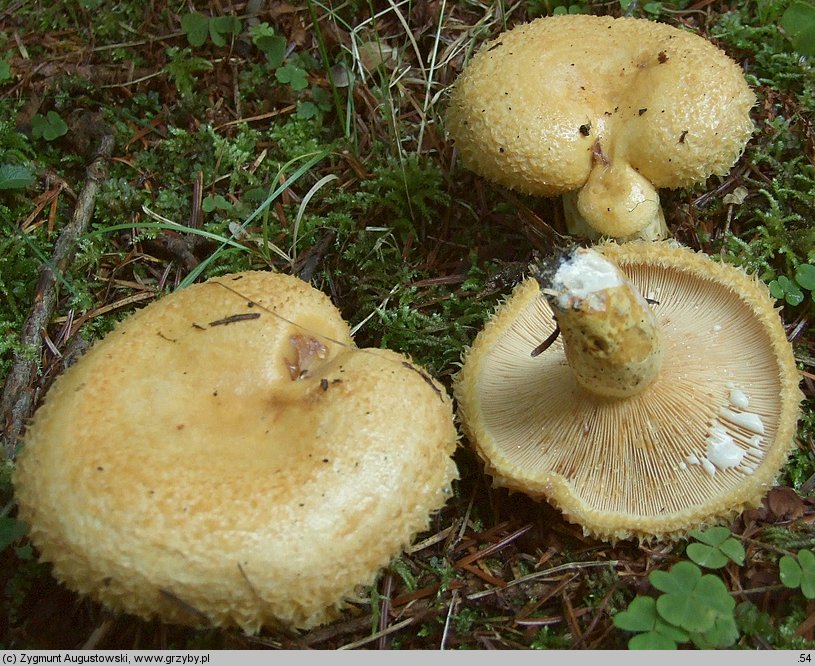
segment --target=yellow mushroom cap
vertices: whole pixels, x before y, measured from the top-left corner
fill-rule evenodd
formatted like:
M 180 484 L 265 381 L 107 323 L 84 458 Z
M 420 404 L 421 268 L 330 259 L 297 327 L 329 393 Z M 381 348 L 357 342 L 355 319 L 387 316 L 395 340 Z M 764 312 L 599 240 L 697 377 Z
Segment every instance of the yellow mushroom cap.
M 450 399 L 444 390 L 407 357 L 387 350 L 354 348 L 347 325 L 326 296 L 298 278 L 265 272 L 249 272 L 217 278 L 164 297 L 120 324 L 56 381 L 29 427 L 14 478 L 20 518 L 30 525 L 30 539 L 66 586 L 122 611 L 184 624 L 238 625 L 248 632 L 273 623 L 306 628 L 333 618 L 357 585 L 371 584 L 377 572 L 429 524 L 429 514 L 444 504 L 457 471 L 451 458 L 457 439 Z
M 661 214 L 656 188 L 672 188 L 691 185 L 713 174 L 724 174 L 740 156 L 754 128 L 748 112 L 756 101 L 739 67 L 722 51 L 699 35 L 644 19 L 581 15 L 544 17 L 509 30 L 487 44 L 471 59 L 454 85 L 447 116 L 448 128 L 464 165 L 485 178 L 527 194 L 551 196 L 582 190 L 573 206 L 599 234 L 622 238 L 635 234 Z
M 552 502 L 587 533 L 606 539 L 672 537 L 704 524 L 719 522 L 757 504 L 768 491 L 793 445 L 801 395 L 793 353 L 766 287 L 736 267 L 717 263 L 700 253 L 673 244 L 642 241 L 598 246 L 603 255 L 615 263 L 645 297 L 659 301 L 652 307 L 662 332 L 663 356 L 660 374 L 645 391 L 624 399 L 602 397 L 580 387 L 568 365 L 560 338 L 537 358 L 529 354 L 556 326 L 545 296 L 534 278 L 522 282 L 486 325 L 467 352 L 454 386 L 463 428 L 497 484 Z

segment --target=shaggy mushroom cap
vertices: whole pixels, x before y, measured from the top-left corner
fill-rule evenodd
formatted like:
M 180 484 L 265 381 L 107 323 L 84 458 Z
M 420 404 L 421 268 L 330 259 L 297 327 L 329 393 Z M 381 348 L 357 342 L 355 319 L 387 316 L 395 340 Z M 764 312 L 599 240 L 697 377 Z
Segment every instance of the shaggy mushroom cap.
M 680 536 L 689 529 L 729 519 L 746 508 L 756 506 L 772 484 L 793 445 L 800 400 L 799 377 L 792 351 L 766 286 L 736 268 L 673 244 L 636 241 L 599 246 L 602 257 L 617 265 L 625 280 L 608 275 L 595 280 L 586 293 L 580 293 L 580 283 L 551 281 L 543 289 L 534 277 L 521 283 L 482 330 L 466 354 L 454 387 L 464 430 L 484 461 L 496 484 L 550 501 L 588 534 L 611 540 L 632 537 L 647 539 Z M 537 357 L 531 354 L 558 324 L 561 336 Z M 628 281 L 652 303 L 620 299 Z
M 698 35 L 645 19 L 567 15 L 541 18 L 509 30 L 487 44 L 470 61 L 454 85 L 447 116 L 448 127 L 464 165 L 485 178 L 527 194 L 549 196 L 566 194 L 564 206 L 571 233 L 590 236 L 659 238 L 667 235 L 657 189 L 690 186 L 713 174 L 724 175 L 741 155 L 754 127 L 748 113 L 756 100 L 739 67 L 721 50 Z
M 263 271 L 220 277 L 164 297 L 121 323 L 55 382 L 29 428 L 14 478 L 20 518 L 30 525 L 30 537 L 59 580 L 72 589 L 125 612 L 182 624 L 242 627 L 246 631 L 277 624 L 306 628 L 333 618 L 357 585 L 372 584 L 375 574 L 428 526 L 430 513 L 444 505 L 457 470 L 451 458 L 457 439 L 450 399 L 442 387 L 404 356 L 387 350 L 354 348 L 348 327 L 327 296 L 297 278 Z

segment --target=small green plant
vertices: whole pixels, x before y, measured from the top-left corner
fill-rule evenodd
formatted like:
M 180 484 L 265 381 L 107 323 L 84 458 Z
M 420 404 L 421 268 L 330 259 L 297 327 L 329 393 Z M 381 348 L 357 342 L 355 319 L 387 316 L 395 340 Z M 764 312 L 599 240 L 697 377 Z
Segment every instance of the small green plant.
M 35 176 L 31 169 L 25 166 L 10 164 L 0 164 L 0 190 L 23 189 L 31 185 L 35 180 Z
M 287 63 L 275 71 L 275 77 L 281 83 L 289 85 L 293 90 L 297 91 L 304 90 L 308 85 L 307 73 L 304 69 L 292 63 Z
M 571 635 L 567 634 L 559 634 L 549 626 L 545 626 L 539 630 L 530 644 L 530 649 L 543 650 L 569 649 L 572 643 Z
M 693 530 L 688 533 L 700 543 L 692 543 L 687 546 L 686 553 L 691 560 L 700 566 L 711 569 L 718 569 L 723 567 L 730 561 L 743 566 L 745 559 L 745 550 L 741 543 L 733 537 L 729 529 L 720 526 L 710 528 L 704 531 Z
M 815 266 L 808 264 L 801 264 L 796 268 L 795 275 L 791 278 L 784 275 L 779 276 L 769 283 L 770 292 L 773 297 L 779 300 L 783 300 L 788 304 L 792 306 L 800 305 L 805 299 L 804 291 L 815 292 Z
M 42 138 L 48 141 L 52 141 L 64 135 L 68 132 L 68 126 L 58 113 L 52 110 L 44 116 L 40 114 L 35 114 L 32 119 L 31 124 L 33 137 L 37 139 Z
M 324 89 L 316 85 L 311 87 L 311 100 L 304 100 L 298 101 L 296 114 L 297 118 L 302 119 L 321 118 L 323 114 L 331 110 L 332 107 L 329 93 Z
M 663 10 L 663 2 L 648 2 L 643 5 L 642 9 L 646 14 L 655 18 L 661 14 Z M 636 3 L 632 0 L 620 0 L 620 6 L 623 13 L 628 14 L 632 13 L 635 8 L 636 10 Z
M 193 56 L 190 48 L 182 48 L 172 47 L 167 50 L 168 62 L 164 69 L 174 83 L 182 98 L 192 98 L 196 78 L 196 74 L 212 70 L 213 64 L 204 58 Z
M 182 17 L 181 22 L 182 29 L 186 35 L 190 45 L 197 48 L 203 46 L 208 36 L 215 45 L 221 47 L 225 46 L 230 39 L 241 32 L 241 23 L 239 19 L 233 16 L 209 17 L 196 11 Z
M 437 593 L 437 597 L 442 597 L 444 593 L 448 590 L 452 581 L 456 579 L 456 571 L 451 562 L 447 558 L 432 556 L 427 563 L 427 568 L 438 580 L 439 588 Z
M 276 34 L 274 30 L 268 23 L 263 22 L 253 26 L 250 30 L 250 34 L 254 45 L 266 56 L 269 67 L 273 69 L 281 66 L 284 60 L 287 43 L 285 37 Z
M 285 38 L 277 34 L 271 26 L 264 22 L 253 26 L 250 32 L 253 44 L 266 56 L 268 68 L 275 70 L 275 77 L 280 84 L 288 85 L 295 91 L 302 91 L 308 87 L 308 81 L 307 72 L 300 62 L 300 58 L 291 58 L 284 64 L 287 43 Z M 302 117 L 312 117 L 317 114 Z
M 586 12 L 585 7 L 576 4 L 572 4 L 567 6 L 563 5 L 556 7 L 553 11 L 553 15 L 573 15 L 580 14 Z
M 802 55 L 807 56 L 815 55 L 815 4 L 799 0 L 791 3 L 782 16 L 780 22 L 780 26 L 790 41 L 794 49 Z
M 211 212 L 218 210 L 228 212 L 232 210 L 233 206 L 226 198 L 221 195 L 210 195 L 203 199 L 201 207 L 204 212 Z
M 22 522 L 14 518 L 3 516 L 0 519 L 0 552 L 1 552 L 22 538 L 27 532 L 27 526 Z
M 461 635 L 472 633 L 474 627 L 480 620 L 478 613 L 474 608 L 463 608 L 453 616 L 453 622 L 456 632 Z
M 807 599 L 815 599 L 815 554 L 810 550 L 799 550 L 797 556 L 783 555 L 779 561 L 779 571 L 782 584 L 789 588 L 799 588 Z
M 400 558 L 395 558 L 389 565 L 391 572 L 398 574 L 409 592 L 415 591 L 418 587 L 416 577 L 404 561 Z
M 10 64 L 6 59 L 8 56 L 5 58 L 0 59 L 0 84 L 5 83 L 11 80 L 12 76 Z
M 765 638 L 769 637 L 776 631 L 771 616 L 766 612 L 759 609 L 756 605 L 749 601 L 744 601 L 736 606 L 735 613 L 736 621 L 743 636 L 744 635 L 759 636 Z
M 676 649 L 680 643 L 691 642 L 700 649 L 708 649 L 728 647 L 734 644 L 739 637 L 734 615 L 735 601 L 720 578 L 711 574 L 702 574 L 700 567 L 691 562 L 680 561 L 667 572 L 658 570 L 650 573 L 649 580 L 654 587 L 663 593 L 655 599 L 642 596 L 635 598 L 626 610 L 616 614 L 613 620 L 617 628 L 638 633 L 629 640 L 629 649 Z
M 588 8 L 583 4 L 575 4 L 554 0 L 528 0 L 527 5 L 527 13 L 530 18 L 539 16 L 548 15 L 577 14 L 586 12 Z
M 628 649 L 642 649 L 646 650 L 665 649 L 676 649 L 679 643 L 683 643 L 689 640 L 689 634 L 684 630 L 679 628 L 663 619 L 657 610 L 655 598 L 639 595 L 631 603 L 627 609 L 616 614 L 613 620 L 615 626 L 620 629 L 638 633 L 629 640 Z

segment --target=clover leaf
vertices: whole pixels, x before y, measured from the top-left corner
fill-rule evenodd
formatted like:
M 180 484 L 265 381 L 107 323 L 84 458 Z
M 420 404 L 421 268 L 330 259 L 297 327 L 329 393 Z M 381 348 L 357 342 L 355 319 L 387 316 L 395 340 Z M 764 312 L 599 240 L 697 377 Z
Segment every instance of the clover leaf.
M 68 126 L 58 113 L 52 110 L 44 116 L 40 114 L 35 114 L 31 120 L 32 134 L 34 138 L 42 138 L 48 141 L 52 141 L 64 135 L 68 132 Z
M 232 210 L 233 206 L 226 198 L 221 195 L 211 195 L 204 198 L 202 202 L 202 210 L 205 212 L 211 212 L 217 209 L 228 211 Z
M 800 287 L 797 283 L 786 276 L 782 275 L 769 283 L 769 289 L 772 296 L 778 300 L 782 299 L 786 301 L 789 305 L 794 306 L 800 305 L 803 301 L 805 297 Z
M 669 571 L 653 571 L 649 576 L 650 583 L 663 593 L 657 598 L 636 596 L 627 609 L 614 615 L 613 622 L 617 628 L 638 633 L 629 640 L 628 649 L 675 649 L 678 644 L 690 641 L 702 650 L 732 646 L 739 639 L 739 631 L 735 619 L 735 602 L 722 580 L 713 574 L 704 574 L 694 562 L 682 561 L 673 566 Z M 729 529 L 700 532 L 701 538 L 712 543 L 702 544 L 711 548 L 720 546 L 732 538 Z
M 698 648 L 705 650 L 719 648 L 728 647 L 734 644 L 739 638 L 739 631 L 733 614 L 729 616 L 723 616 L 716 619 L 712 628 L 704 632 L 691 634 L 691 639 Z
M 228 37 L 238 35 L 241 30 L 241 22 L 236 16 L 219 16 L 210 18 L 208 25 L 210 38 L 215 45 L 221 47 L 226 45 Z
M 667 623 L 661 618 L 656 609 L 656 603 L 653 598 L 640 596 L 635 598 L 626 610 L 616 614 L 613 619 L 615 626 L 626 631 L 643 632 L 631 638 L 628 645 L 630 649 L 676 649 L 678 643 L 684 642 L 689 639 L 688 633 Z
M 815 266 L 808 264 L 802 264 L 797 267 L 794 277 L 799 286 L 810 291 L 815 292 Z
M 677 642 L 655 631 L 652 631 L 635 635 L 628 642 L 629 649 L 636 650 L 673 650 L 677 648 Z
M 791 588 L 796 588 L 800 586 L 802 573 L 801 568 L 796 558 L 788 555 L 783 555 L 779 562 L 779 571 L 782 584 L 786 587 Z
M 187 36 L 189 44 L 194 47 L 199 47 L 204 44 L 209 33 L 209 17 L 197 12 L 193 12 L 185 15 L 181 18 L 181 27 L 183 31 Z
M 798 553 L 798 561 L 802 571 L 801 588 L 802 592 L 807 599 L 811 599 L 815 598 L 815 554 L 809 550 L 800 550 Z
M 289 84 L 293 90 L 297 91 L 305 89 L 308 85 L 308 82 L 305 70 L 293 64 L 289 63 L 277 69 L 275 75 L 278 81 L 284 84 Z
M 265 54 L 268 64 L 272 68 L 276 68 L 281 66 L 284 59 L 287 43 L 286 38 L 275 33 L 273 28 L 267 23 L 263 22 L 253 26 L 250 30 L 253 44 Z
M 815 7 L 810 3 L 798 0 L 791 3 L 782 16 L 780 22 L 782 28 L 791 42 L 793 47 L 802 55 L 807 56 L 815 55 Z
M 815 554 L 808 550 L 800 550 L 796 557 L 788 555 L 783 555 L 779 562 L 779 571 L 782 584 L 789 588 L 800 588 L 806 599 L 815 599 Z
M 700 568 L 691 562 L 679 562 L 672 567 L 669 572 L 655 571 L 650 574 L 649 579 L 654 587 L 666 593 L 657 598 L 656 607 L 661 617 L 670 623 L 689 632 L 700 633 L 713 629 L 718 618 L 731 616 L 736 603 L 721 580 L 713 575 L 702 575 Z
M 662 591 L 668 593 L 681 594 L 695 587 L 702 576 L 700 569 L 691 563 L 687 562 L 678 562 L 667 572 L 658 570 L 654 571 L 649 575 L 649 579 L 653 586 Z
M 198 12 L 192 12 L 181 17 L 181 30 L 186 34 L 189 44 L 194 47 L 200 47 L 205 43 L 208 35 L 215 46 L 226 46 L 228 36 L 237 35 L 241 29 L 241 22 L 236 16 L 229 16 L 209 17 Z
M 703 531 L 693 530 L 688 533 L 700 542 L 687 545 L 686 552 L 689 558 L 698 565 L 712 569 L 723 568 L 730 560 L 740 565 L 744 565 L 745 555 L 744 548 L 740 542 L 733 537 L 729 529 L 725 527 L 713 527 Z

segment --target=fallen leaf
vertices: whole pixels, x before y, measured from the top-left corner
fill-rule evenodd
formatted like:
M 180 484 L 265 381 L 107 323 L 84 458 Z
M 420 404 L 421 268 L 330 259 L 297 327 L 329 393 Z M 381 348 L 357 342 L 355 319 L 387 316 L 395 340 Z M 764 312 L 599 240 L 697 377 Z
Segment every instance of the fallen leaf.
M 793 488 L 777 486 L 770 490 L 765 500 L 765 503 L 771 514 L 768 518 L 778 520 L 794 520 L 799 518 L 804 515 L 805 511 L 804 501 Z

